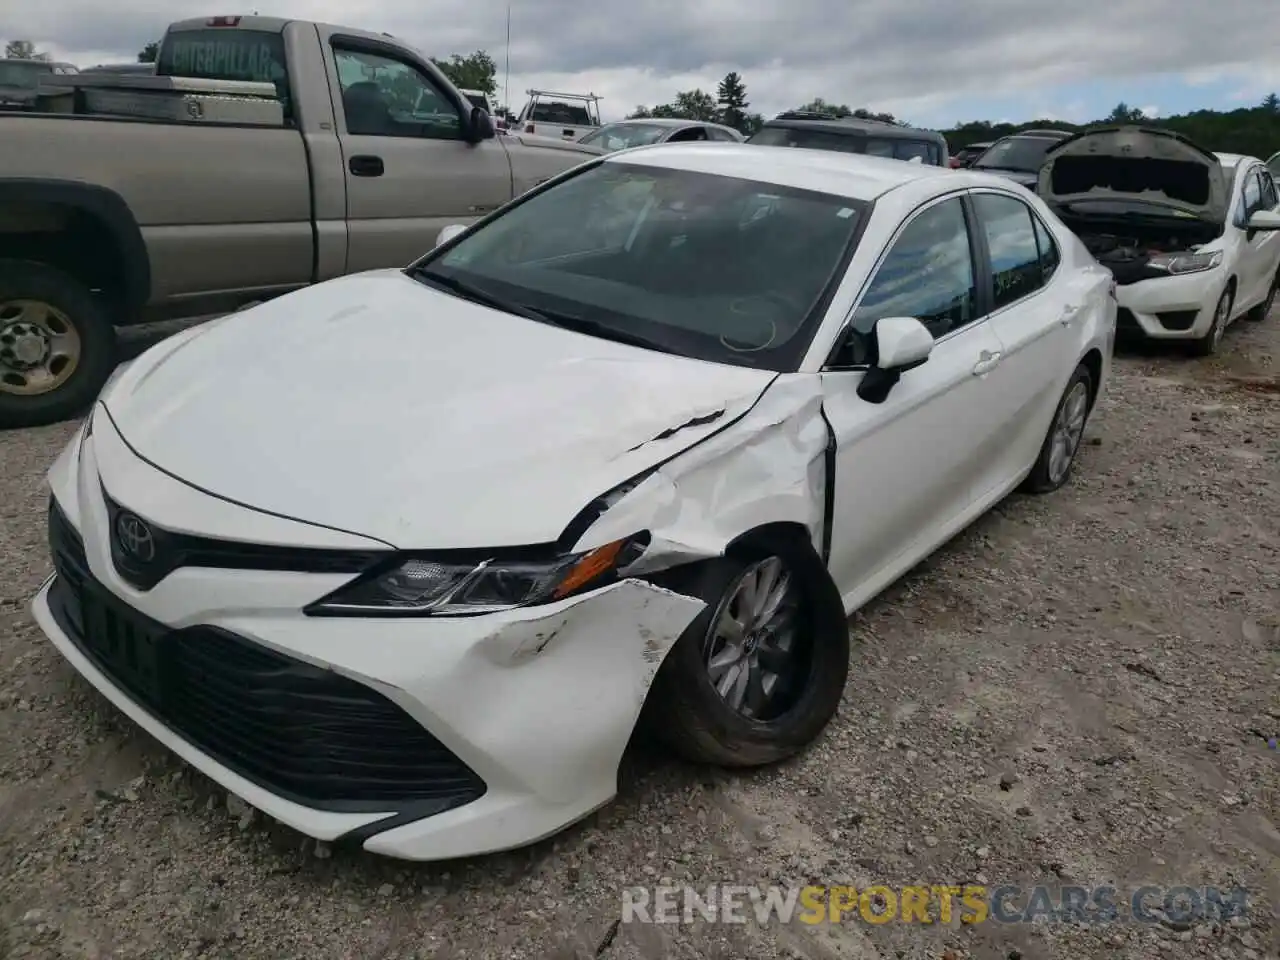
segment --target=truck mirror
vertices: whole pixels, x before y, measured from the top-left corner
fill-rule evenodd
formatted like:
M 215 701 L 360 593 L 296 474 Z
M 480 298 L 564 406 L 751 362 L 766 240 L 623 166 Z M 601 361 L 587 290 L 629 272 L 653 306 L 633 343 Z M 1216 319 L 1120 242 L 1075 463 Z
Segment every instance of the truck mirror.
M 473 143 L 477 143 L 495 137 L 495 128 L 491 117 L 487 112 L 478 107 L 472 107 L 470 114 L 468 126 L 468 140 Z

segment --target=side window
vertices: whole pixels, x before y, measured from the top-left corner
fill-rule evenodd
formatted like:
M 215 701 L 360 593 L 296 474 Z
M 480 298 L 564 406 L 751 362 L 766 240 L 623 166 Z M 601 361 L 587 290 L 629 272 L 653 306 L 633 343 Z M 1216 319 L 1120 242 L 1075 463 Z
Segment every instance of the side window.
M 993 308 L 998 309 L 1039 290 L 1044 281 L 1032 214 L 1027 205 L 1015 198 L 993 194 L 974 194 L 973 199 L 979 221 L 987 241 L 992 266 Z
M 930 162 L 929 144 L 917 141 L 901 140 L 896 143 L 894 155 L 897 159 L 907 161 L 918 158 L 923 162 Z
M 1277 153 L 1267 160 L 1267 167 L 1273 179 L 1280 179 L 1280 153 Z
M 937 338 L 962 327 L 976 319 L 976 291 L 972 256 L 963 205 L 958 197 L 928 207 L 909 222 L 896 239 L 878 268 L 854 313 L 853 324 L 856 331 L 868 335 L 880 319 L 893 316 L 910 316 L 921 320 Z
M 677 142 L 704 141 L 708 139 L 706 129 L 702 127 L 692 127 L 679 130 L 668 138 L 668 142 Z
M 1260 170 L 1259 174 L 1261 182 L 1261 209 L 1268 210 L 1274 210 L 1280 203 L 1280 198 L 1277 194 L 1277 189 L 1272 175 L 1264 170 Z
M 889 158 L 894 158 L 894 143 L 888 140 L 880 139 L 868 138 L 865 142 L 864 152 L 868 155 Z
M 407 137 L 454 140 L 462 138 L 462 123 L 457 107 L 430 79 L 408 64 L 386 56 L 334 46 L 334 54 L 342 95 L 342 106 L 348 133 L 353 135 Z
M 1247 172 L 1242 193 L 1243 220 L 1246 220 L 1261 208 L 1261 184 L 1256 171 L 1252 169 Z
M 736 142 L 734 137 L 728 131 L 715 127 L 710 127 L 708 131 L 711 139 L 715 141 L 732 142 Z
M 1033 214 L 1033 222 L 1040 263 L 1041 275 L 1046 284 L 1060 264 L 1061 256 L 1056 242 L 1041 220 Z

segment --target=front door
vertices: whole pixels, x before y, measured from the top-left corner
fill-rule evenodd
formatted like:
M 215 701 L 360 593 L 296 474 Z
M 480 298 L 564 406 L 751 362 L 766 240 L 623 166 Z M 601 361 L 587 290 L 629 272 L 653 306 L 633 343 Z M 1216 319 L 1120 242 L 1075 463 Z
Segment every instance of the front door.
M 861 605 L 900 573 L 903 565 L 917 560 L 944 539 L 942 531 L 972 504 L 977 452 L 974 440 L 991 430 L 988 371 L 997 362 L 1001 344 L 980 313 L 979 282 L 963 204 L 958 194 L 921 209 L 901 230 L 882 259 L 853 314 L 854 349 L 848 360 L 853 369 L 830 369 L 822 374 L 824 409 L 836 438 L 837 450 L 829 568 L 850 609 Z M 913 316 L 925 323 L 935 335 L 934 351 L 923 365 L 904 374 L 882 403 L 869 403 L 856 395 L 877 321 L 893 316 Z
M 511 199 L 511 171 L 506 149 L 498 136 L 473 144 L 463 139 L 463 111 L 471 112 L 469 103 L 457 102 L 428 72 L 404 58 L 397 49 L 335 34 L 330 38 L 342 161 L 346 167 L 348 235 L 347 272 L 406 265 L 432 249 L 442 226 L 471 222 Z

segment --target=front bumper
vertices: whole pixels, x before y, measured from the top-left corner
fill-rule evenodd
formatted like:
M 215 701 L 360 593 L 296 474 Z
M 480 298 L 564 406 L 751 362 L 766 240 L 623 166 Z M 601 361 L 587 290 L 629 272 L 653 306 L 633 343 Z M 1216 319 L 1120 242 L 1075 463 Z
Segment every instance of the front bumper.
M 676 638 L 704 607 L 703 602 L 631 579 L 556 604 L 470 618 L 307 618 L 300 609 L 348 577 L 336 575 L 188 567 L 176 570 L 146 593 L 134 590 L 115 573 L 92 436 L 75 456 L 62 456 L 49 477 L 55 494 L 66 506 L 62 533 L 51 533 L 57 572 L 36 596 L 32 609 L 39 626 L 77 670 L 128 716 L 193 766 L 264 813 L 316 839 L 356 841 L 372 852 L 413 860 L 449 859 L 518 847 L 549 836 L 607 802 L 616 794 L 618 765 L 657 669 Z M 100 474 L 118 500 L 129 490 L 129 504 L 174 503 L 180 483 L 135 460 L 128 489 Z M 68 594 L 87 591 L 91 611 L 109 605 L 116 620 L 68 613 Z M 65 552 L 82 551 L 84 585 Z M 178 518 L 152 517 L 161 526 Z
M 1148 279 L 1117 287 L 1118 325 L 1121 334 L 1135 334 L 1157 339 L 1185 340 L 1202 338 L 1210 328 L 1218 301 L 1227 283 L 1226 273 L 1221 267 L 1197 273 Z

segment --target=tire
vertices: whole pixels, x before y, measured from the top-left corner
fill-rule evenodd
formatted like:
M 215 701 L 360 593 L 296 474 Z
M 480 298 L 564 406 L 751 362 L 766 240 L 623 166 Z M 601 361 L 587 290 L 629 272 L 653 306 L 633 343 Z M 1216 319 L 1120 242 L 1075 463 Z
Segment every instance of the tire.
M 1022 485 L 1023 491 L 1035 494 L 1045 494 L 1061 488 L 1070 478 L 1091 410 L 1095 388 L 1090 371 L 1082 363 L 1074 371 L 1062 395 L 1036 461 Z M 1069 440 L 1064 468 L 1060 459 L 1059 444 Z M 1064 420 L 1070 423 L 1070 430 L 1063 434 Z M 1083 409 L 1079 408 L 1079 402 L 1083 402 Z
M 1205 335 L 1190 342 L 1189 346 L 1192 356 L 1207 357 L 1216 354 L 1227 326 L 1230 321 L 1230 315 L 1233 302 L 1233 292 L 1229 286 L 1221 295 L 1215 309 L 1213 322 Z
M 1250 309 L 1246 315 L 1247 319 L 1252 322 L 1260 322 L 1266 319 L 1274 306 L 1277 296 L 1280 291 L 1280 272 L 1278 272 L 1269 289 L 1267 297 L 1262 303 Z
M 673 751 L 691 761 L 726 767 L 748 767 L 772 763 L 796 754 L 818 736 L 838 710 L 848 672 L 850 645 L 848 626 L 838 594 L 820 560 L 792 546 L 771 545 L 746 556 L 718 559 L 699 564 L 682 591 L 702 598 L 708 605 L 674 644 L 659 671 L 645 705 L 646 726 Z M 739 585 L 759 567 L 779 560 L 793 585 L 797 613 L 791 647 L 794 680 L 787 695 L 783 680 L 773 686 L 779 693 L 773 710 L 762 710 L 753 718 L 732 707 L 713 685 L 707 659 L 708 638 L 725 605 L 737 594 Z M 758 648 L 762 655 L 770 646 L 767 640 Z
M 105 308 L 82 282 L 54 267 L 34 262 L 0 260 L 0 428 L 25 428 L 55 423 L 74 417 L 92 403 L 116 364 L 115 332 Z M 51 349 L 46 335 L 65 326 L 70 330 L 63 336 L 67 351 L 76 353 L 75 361 L 47 362 L 41 375 L 54 381 L 44 390 L 34 380 L 33 371 L 41 372 L 35 351 Z

